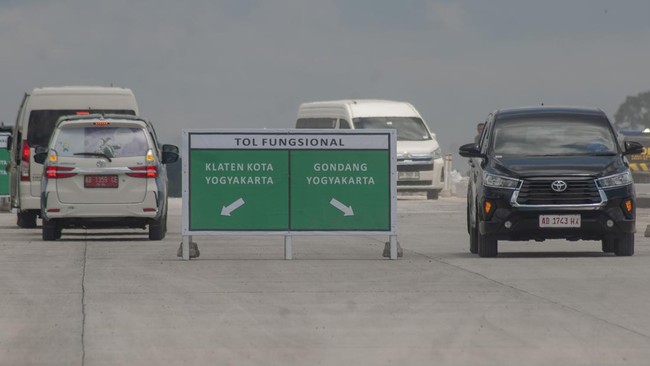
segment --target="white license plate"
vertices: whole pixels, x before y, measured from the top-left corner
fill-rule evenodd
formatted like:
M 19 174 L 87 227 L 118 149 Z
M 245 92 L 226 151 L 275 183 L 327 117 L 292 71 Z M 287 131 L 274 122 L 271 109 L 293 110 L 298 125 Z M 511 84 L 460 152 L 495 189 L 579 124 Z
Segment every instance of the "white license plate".
M 581 227 L 581 215 L 539 215 L 539 228 L 577 228 Z
M 417 180 L 421 177 L 419 177 L 419 172 L 417 171 L 410 172 L 408 171 L 406 172 L 398 172 L 398 179 L 401 180 Z

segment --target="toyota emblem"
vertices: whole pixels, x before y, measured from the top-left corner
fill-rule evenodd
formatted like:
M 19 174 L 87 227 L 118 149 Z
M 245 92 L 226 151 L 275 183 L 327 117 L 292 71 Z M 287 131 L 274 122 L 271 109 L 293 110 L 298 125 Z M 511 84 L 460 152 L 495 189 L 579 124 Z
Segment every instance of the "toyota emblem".
M 567 184 L 565 181 L 559 180 L 555 180 L 557 181 L 552 182 L 551 187 L 553 191 L 558 192 L 562 192 L 566 190 L 567 188 Z
M 101 168 L 106 166 L 106 161 L 102 159 L 101 159 L 97 161 L 96 165 Z

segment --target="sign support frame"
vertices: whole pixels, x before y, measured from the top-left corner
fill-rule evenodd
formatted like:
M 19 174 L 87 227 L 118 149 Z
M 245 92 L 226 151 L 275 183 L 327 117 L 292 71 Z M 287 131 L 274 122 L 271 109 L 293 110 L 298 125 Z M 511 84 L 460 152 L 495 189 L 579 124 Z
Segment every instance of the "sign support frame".
M 390 244 L 390 260 L 397 260 L 397 207 L 396 130 L 342 130 L 320 129 L 266 129 L 262 130 L 252 129 L 248 130 L 236 129 L 183 129 L 182 135 L 182 260 L 190 260 L 190 245 L 194 236 L 267 236 L 284 236 L 284 260 L 292 260 L 292 239 L 294 235 L 303 236 L 315 236 L 328 235 L 347 236 L 388 235 Z M 191 167 L 190 152 L 193 148 L 192 137 L 203 135 L 222 135 L 239 136 L 241 143 L 241 136 L 284 136 L 288 137 L 305 136 L 342 136 L 363 145 L 368 143 L 362 136 L 366 135 L 373 136 L 374 140 L 386 140 L 385 148 L 365 149 L 371 151 L 375 150 L 388 152 L 388 196 L 389 214 L 387 230 L 338 229 L 318 230 L 293 230 L 289 227 L 285 230 L 190 230 L 190 173 Z M 221 145 L 222 139 L 215 139 L 211 136 L 204 139 L 196 145 L 207 144 L 208 149 L 234 151 L 247 149 Z M 286 148 L 277 150 L 287 150 L 289 155 L 294 151 L 306 150 L 321 151 L 346 151 L 365 150 L 361 148 L 310 148 L 291 146 Z M 219 146 L 210 146 L 218 143 Z M 292 185 L 289 180 L 287 184 Z M 260 148 L 256 150 L 266 150 Z

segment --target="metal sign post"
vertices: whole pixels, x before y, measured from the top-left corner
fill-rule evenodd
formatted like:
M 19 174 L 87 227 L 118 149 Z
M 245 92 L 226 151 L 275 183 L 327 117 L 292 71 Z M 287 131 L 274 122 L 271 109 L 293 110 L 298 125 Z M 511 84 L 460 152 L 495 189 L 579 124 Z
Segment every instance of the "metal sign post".
M 335 131 L 329 130 L 183 130 L 183 258 L 188 260 L 191 237 L 197 235 L 285 235 L 285 259 L 292 259 L 292 235 L 365 235 L 388 234 L 391 238 L 391 259 L 397 259 L 396 238 L 396 135 L 394 130 Z

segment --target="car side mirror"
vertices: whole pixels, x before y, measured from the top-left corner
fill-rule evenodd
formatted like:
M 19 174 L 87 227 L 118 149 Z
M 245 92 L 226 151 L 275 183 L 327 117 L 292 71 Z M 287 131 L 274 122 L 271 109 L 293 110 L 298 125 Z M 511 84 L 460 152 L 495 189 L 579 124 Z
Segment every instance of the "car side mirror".
M 162 147 L 162 163 L 165 164 L 174 163 L 178 161 L 179 157 L 179 150 L 177 146 L 169 144 L 164 144 Z
M 459 149 L 459 155 L 463 157 L 470 158 L 485 158 L 485 155 L 481 153 L 481 152 L 478 147 L 478 145 L 474 143 L 469 143 L 471 144 L 466 144 L 461 146 Z
M 622 155 L 640 154 L 644 152 L 644 148 L 643 145 L 637 142 L 633 141 L 626 141 L 625 144 L 625 150 Z
M 49 150 L 48 147 L 42 146 L 38 146 L 35 148 L 34 161 L 39 164 L 44 164 L 44 163 L 47 158 Z

